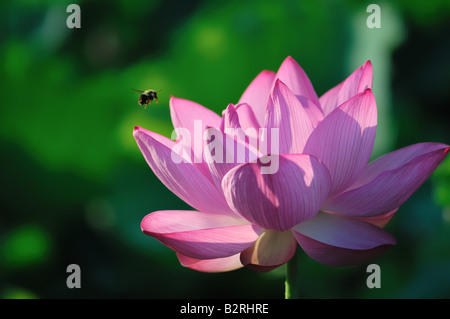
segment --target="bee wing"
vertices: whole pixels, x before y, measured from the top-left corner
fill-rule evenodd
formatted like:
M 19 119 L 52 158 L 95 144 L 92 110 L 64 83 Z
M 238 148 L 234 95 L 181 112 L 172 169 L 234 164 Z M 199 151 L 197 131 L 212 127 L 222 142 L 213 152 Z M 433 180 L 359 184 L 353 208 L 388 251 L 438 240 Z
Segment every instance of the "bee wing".
M 139 93 L 145 93 L 145 92 L 141 90 L 133 89 L 135 91 Z

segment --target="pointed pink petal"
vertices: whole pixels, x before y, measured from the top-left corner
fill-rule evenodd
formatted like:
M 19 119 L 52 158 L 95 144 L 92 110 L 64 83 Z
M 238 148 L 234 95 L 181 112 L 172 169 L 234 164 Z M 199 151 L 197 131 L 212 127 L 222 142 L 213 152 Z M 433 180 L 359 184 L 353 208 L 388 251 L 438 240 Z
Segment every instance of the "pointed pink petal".
M 258 127 L 261 127 L 264 123 L 265 114 L 270 91 L 272 87 L 275 75 L 274 72 L 265 70 L 260 73 L 250 84 L 241 97 L 238 104 L 245 103 L 251 107 L 258 124 Z
M 183 147 L 194 163 L 199 163 L 203 165 L 202 151 L 204 146 L 203 133 L 207 127 L 214 127 L 219 128 L 221 124 L 221 117 L 212 111 L 206 108 L 201 105 L 191 101 L 173 97 L 170 98 L 170 111 L 173 124 L 178 137 L 183 134 L 182 132 L 187 131 L 190 138 L 183 142 Z
M 270 96 L 267 109 L 265 126 L 268 130 L 268 140 L 269 146 L 272 136 L 270 130 L 274 128 L 278 129 L 277 139 L 278 137 L 277 146 L 279 149 L 279 154 L 298 154 L 302 153 L 305 144 L 311 133 L 317 125 L 319 123 L 311 119 L 306 108 L 289 89 L 282 81 L 276 80 L 273 90 Z M 274 155 L 274 149 L 268 152 Z
M 194 211 L 159 211 L 147 215 L 141 222 L 141 228 L 144 233 L 154 237 L 173 250 L 189 257 L 200 259 L 212 259 L 232 256 L 244 250 L 252 244 L 258 237 L 261 230 L 241 218 L 206 213 Z
M 177 98 L 172 96 L 170 99 L 170 109 L 172 121 L 174 128 L 188 128 L 192 132 L 194 132 L 194 121 L 199 120 L 203 121 L 204 126 L 214 127 L 219 128 L 221 119 L 219 115 L 212 111 L 199 104 L 185 99 Z
M 320 104 L 325 116 L 329 114 L 336 108 L 349 99 L 359 93 L 364 92 L 367 88 L 371 89 L 372 87 L 373 70 L 372 65 L 370 61 L 366 61 L 365 64 L 360 67 L 356 70 L 345 80 L 325 93 L 324 95 L 320 97 Z
M 240 121 L 241 126 L 244 130 L 251 129 L 255 131 L 256 132 L 258 132 L 260 125 L 252 109 L 249 105 L 245 103 L 242 103 L 235 106 L 235 110 L 239 118 L 239 123 Z
M 218 258 L 214 259 L 197 259 L 185 256 L 177 252 L 177 256 L 182 266 L 198 271 L 211 273 L 224 272 L 235 270 L 243 267 L 240 261 L 240 254 L 233 255 L 229 257 Z
M 222 179 L 229 170 L 240 164 L 251 162 L 256 162 L 258 157 L 257 142 L 255 138 L 253 146 L 249 141 L 245 142 L 245 133 L 239 126 L 237 129 L 237 136 L 225 134 L 219 130 L 214 128 L 210 128 L 205 132 L 207 143 L 205 147 L 204 155 L 211 175 L 217 187 L 221 190 Z
M 227 204 L 222 194 L 209 179 L 198 170 L 193 164 L 188 162 L 173 150 L 175 142 L 162 136 L 139 127 L 135 127 L 134 136 L 141 151 L 148 164 L 155 174 L 165 186 L 184 201 L 196 209 L 207 212 L 229 214 L 233 214 Z
M 331 181 L 326 168 L 313 156 L 294 154 L 289 155 L 273 156 L 271 160 L 271 165 L 278 161 L 278 170 L 269 174 L 263 173 L 267 167 L 262 162 L 242 164 L 230 170 L 224 177 L 222 181 L 222 187 L 226 200 L 232 209 L 248 220 L 264 228 L 282 231 L 290 228 L 297 224 L 314 216 L 328 194 Z
M 316 105 L 320 107 L 320 103 L 316 93 L 308 77 L 304 71 L 300 66 L 293 58 L 289 56 L 284 61 L 280 67 L 274 79 L 280 79 L 295 95 L 304 96 L 310 100 Z
M 265 230 L 253 244 L 241 253 L 240 259 L 242 264 L 248 268 L 250 268 L 261 271 L 268 271 L 280 266 L 289 261 L 296 251 L 297 243 L 291 231 L 289 230 L 282 232 L 271 230 Z
M 374 143 L 377 120 L 377 113 L 375 99 L 371 90 L 368 89 L 363 93 L 357 95 L 347 101 L 322 120 L 311 134 L 304 148 L 304 153 L 313 155 L 320 159 L 328 169 L 332 178 L 333 184 L 330 195 L 338 192 L 347 187 L 360 175 L 366 166 L 370 157 Z
M 315 217 L 294 227 L 293 232 L 299 244 L 311 258 L 323 264 L 333 266 L 340 266 L 355 265 L 367 261 L 385 250 L 396 243 L 395 237 L 378 227 L 366 222 L 333 214 L 322 213 L 318 213 Z
M 395 209 L 385 214 L 369 217 L 352 217 L 363 221 L 374 225 L 381 228 L 384 228 L 387 224 L 394 216 L 395 214 L 398 210 L 398 208 Z
M 226 109 L 222 112 L 222 117 L 223 127 L 222 132 L 226 129 L 236 129 L 241 128 L 240 118 L 238 114 L 234 105 L 233 104 L 229 104 Z
M 227 108 L 222 112 L 222 120 L 221 131 L 233 137 L 235 137 L 245 143 L 253 145 L 257 147 L 258 142 L 259 138 L 259 124 L 256 123 L 254 116 L 250 107 L 246 104 L 240 104 L 236 106 L 229 104 Z
M 215 128 L 210 128 L 206 131 L 207 143 L 205 149 L 205 158 L 212 177 L 217 187 L 221 189 L 221 184 L 223 176 L 230 170 L 236 166 L 239 165 L 234 146 L 238 142 Z M 227 147 L 227 145 L 232 145 L 232 147 Z
M 386 155 L 376 160 L 368 166 L 366 174 L 362 175 L 361 179 L 368 182 L 359 187 L 355 188 L 351 187 L 350 190 L 344 192 L 331 199 L 324 204 L 324 209 L 348 215 L 368 217 L 386 213 L 398 207 L 406 201 L 428 178 L 447 155 L 450 149 L 448 145 L 433 143 L 423 143 L 418 145 L 414 145 Z M 356 181 L 357 186 L 362 182 Z
M 353 184 L 347 190 L 359 187 L 368 183 L 384 172 L 389 170 L 396 169 L 419 156 L 436 151 L 446 151 L 444 150 L 450 146 L 440 143 L 417 143 L 394 151 L 386 154 L 376 159 L 367 165 L 363 172 Z
M 368 217 L 363 217 L 351 216 L 334 212 L 323 210 L 322 211 L 329 214 L 334 214 L 363 221 L 364 222 L 372 224 L 380 228 L 384 228 L 387 223 L 393 218 L 395 214 L 398 210 L 398 208 L 395 209 L 387 213 L 380 215 Z

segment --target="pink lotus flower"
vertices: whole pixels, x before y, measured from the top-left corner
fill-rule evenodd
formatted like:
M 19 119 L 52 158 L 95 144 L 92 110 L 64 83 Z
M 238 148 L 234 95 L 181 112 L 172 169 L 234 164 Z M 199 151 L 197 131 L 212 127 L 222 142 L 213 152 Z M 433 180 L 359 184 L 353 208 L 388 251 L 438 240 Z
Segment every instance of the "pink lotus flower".
M 402 203 L 406 201 L 431 174 L 447 155 L 450 149 L 448 145 L 436 143 L 420 143 L 397 150 L 368 163 L 374 143 L 377 123 L 377 108 L 372 90 L 372 64 L 368 61 L 341 83 L 318 98 L 306 74 L 292 57 L 287 57 L 277 72 L 263 71 L 253 80 L 236 105 L 230 104 L 224 111 L 222 117 L 194 102 L 172 97 L 170 103 L 172 121 L 176 130 L 198 131 L 209 138 L 194 142 L 192 147 L 181 140 L 174 141 L 139 127 L 134 130 L 135 139 L 148 164 L 156 175 L 169 189 L 197 211 L 170 210 L 153 212 L 143 219 L 141 227 L 144 233 L 154 237 L 175 251 L 182 265 L 199 271 L 212 272 L 228 271 L 244 266 L 261 271 L 273 270 L 291 259 L 299 245 L 310 257 L 323 264 L 335 266 L 351 265 L 364 262 L 395 244 L 395 238 L 383 229 Z M 211 135 L 223 134 L 224 140 L 214 140 L 217 154 L 221 144 L 227 156 L 226 142 L 229 128 L 238 128 L 256 133 L 257 142 L 276 140 L 271 132 L 259 130 L 277 128 L 279 140 L 277 145 L 268 143 L 266 150 L 250 145 L 248 140 L 233 137 L 232 140 L 258 159 L 252 161 L 249 154 L 244 162 L 237 160 L 238 155 L 232 153 L 233 161 L 213 161 L 210 154 L 203 152 Z M 263 172 L 270 157 L 279 164 L 271 175 Z M 194 126 L 195 121 L 202 124 L 200 130 Z M 184 152 L 173 152 L 177 147 Z

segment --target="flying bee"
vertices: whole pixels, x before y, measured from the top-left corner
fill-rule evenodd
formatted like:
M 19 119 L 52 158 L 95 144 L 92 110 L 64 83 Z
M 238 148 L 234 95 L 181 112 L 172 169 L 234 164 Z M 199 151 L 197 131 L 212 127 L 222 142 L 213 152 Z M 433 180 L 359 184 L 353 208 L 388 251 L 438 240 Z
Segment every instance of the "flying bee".
M 141 105 L 145 105 L 144 109 L 145 107 L 145 110 L 147 106 L 149 103 L 150 105 L 154 98 L 156 101 L 157 104 L 158 102 L 158 100 L 157 93 L 161 91 L 161 90 L 156 91 L 151 89 L 145 90 L 145 91 L 134 89 L 133 90 L 141 94 L 139 98 L 138 103 Z

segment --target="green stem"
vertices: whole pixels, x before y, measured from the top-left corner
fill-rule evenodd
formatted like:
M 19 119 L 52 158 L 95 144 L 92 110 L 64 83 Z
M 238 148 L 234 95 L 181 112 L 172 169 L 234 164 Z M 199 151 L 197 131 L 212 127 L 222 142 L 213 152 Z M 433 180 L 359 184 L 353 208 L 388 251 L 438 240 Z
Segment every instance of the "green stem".
M 285 295 L 285 299 L 300 299 L 300 279 L 299 270 L 301 250 L 297 246 L 297 250 L 291 260 L 287 262 L 286 267 Z

